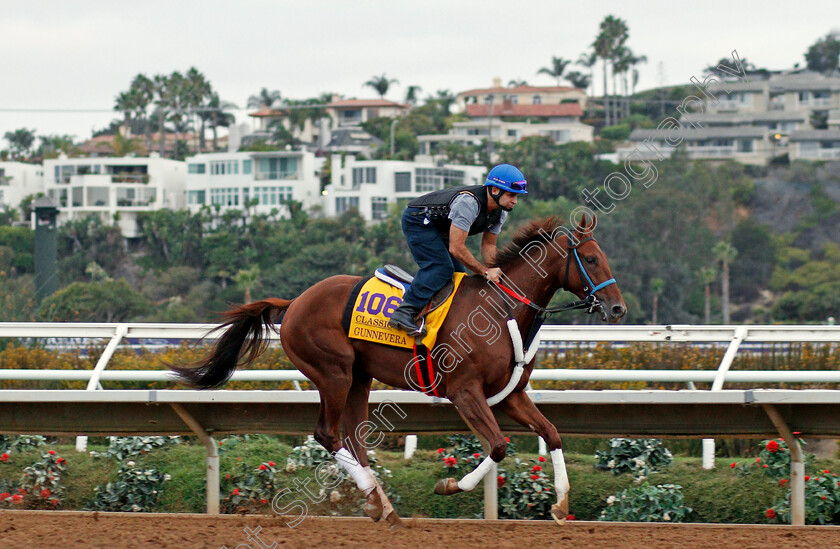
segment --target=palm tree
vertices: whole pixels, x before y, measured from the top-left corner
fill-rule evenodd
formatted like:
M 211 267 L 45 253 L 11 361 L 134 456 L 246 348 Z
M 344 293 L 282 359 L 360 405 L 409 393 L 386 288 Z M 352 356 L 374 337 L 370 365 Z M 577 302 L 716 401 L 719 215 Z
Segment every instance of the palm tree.
M 134 100 L 135 110 L 133 114 L 134 118 L 144 121 L 145 145 L 148 150 L 151 144 L 151 127 L 149 122 L 147 109 L 154 99 L 154 93 L 155 87 L 154 82 L 143 74 L 138 74 L 131 82 L 130 89 L 134 95 Z
M 141 152 L 144 150 L 140 140 L 130 137 L 119 132 L 115 134 L 113 139 L 110 144 L 103 144 L 109 147 L 115 157 L 123 157 L 129 155 L 130 153 Z
M 244 301 L 246 304 L 252 302 L 251 291 L 260 285 L 260 269 L 258 265 L 255 265 L 248 269 L 240 269 L 233 277 L 233 279 L 239 289 L 244 292 Z
M 136 110 L 136 94 L 130 90 L 125 92 L 120 92 L 115 99 L 114 110 L 122 113 L 124 118 L 123 125 L 126 134 L 130 134 L 130 124 L 132 116 Z
M 433 100 L 437 102 L 440 106 L 442 111 L 444 112 L 445 116 L 449 116 L 451 113 L 450 109 L 452 104 L 456 101 L 456 97 L 452 93 L 450 90 L 439 90 L 436 92 L 436 96 Z
M 593 87 L 591 94 L 591 96 L 595 96 L 594 81 L 594 66 L 596 65 L 598 57 L 593 51 L 591 52 L 581 54 L 576 62 L 576 64 L 589 69 L 589 82 Z
M 177 152 L 181 135 L 185 134 L 191 126 L 187 110 L 189 101 L 187 91 L 187 83 L 185 78 L 179 71 L 175 71 L 167 78 L 167 93 L 170 104 L 170 111 L 169 120 L 173 123 L 176 136 L 175 146 L 173 148 L 173 158 L 179 156 Z
M 508 86 L 511 87 L 528 86 L 527 82 L 523 79 L 513 79 L 508 82 Z
M 246 107 L 258 109 L 269 108 L 273 107 L 273 105 L 281 100 L 281 94 L 279 90 L 270 91 L 266 88 L 262 88 L 259 93 L 248 98 Z
M 698 273 L 701 281 L 704 287 L 704 324 L 711 324 L 711 285 L 714 281 L 717 273 L 714 267 L 706 267 L 700 269 Z
M 590 76 L 577 71 L 573 71 L 566 74 L 565 77 L 574 87 L 579 88 L 585 91 L 589 87 L 591 80 Z
M 647 62 L 647 57 L 643 55 L 639 56 L 635 55 L 629 48 L 623 46 L 618 49 L 615 64 L 615 72 L 621 75 L 623 86 L 623 93 L 624 97 L 623 104 L 623 116 L 630 116 L 629 94 L 628 75 L 631 68 L 635 73 L 635 80 L 638 81 L 638 72 L 633 68 L 638 64 Z
M 200 113 L 202 120 L 202 127 L 206 121 L 209 125 L 212 132 L 212 142 L 213 152 L 216 152 L 218 148 L 217 137 L 217 131 L 219 127 L 228 127 L 235 123 L 235 115 L 224 111 L 238 109 L 236 105 L 230 102 L 220 100 L 218 93 L 214 91 L 210 95 L 208 99 Z
M 566 67 L 572 61 L 566 60 L 560 57 L 552 57 L 551 67 L 543 67 L 538 70 L 536 74 L 546 74 L 556 79 L 557 86 L 560 86 L 560 82 Z
M 651 288 L 653 296 L 652 321 L 654 325 L 658 324 L 658 301 L 659 297 L 662 293 L 665 287 L 665 282 L 660 278 L 654 278 L 651 282 Z
M 722 302 L 723 324 L 730 324 L 729 297 L 729 266 L 737 256 L 737 250 L 729 242 L 721 241 L 716 244 L 712 250 L 715 257 L 716 261 L 720 261 L 722 266 L 721 271 Z
M 367 86 L 372 88 L 379 94 L 380 98 L 384 98 L 391 84 L 399 84 L 398 80 L 394 79 L 388 79 L 384 73 L 380 76 L 375 76 L 363 84 L 363 87 Z
M 199 110 L 203 105 L 204 101 L 213 93 L 212 86 L 203 74 L 194 67 L 191 67 L 186 73 L 183 93 L 185 106 L 188 110 L 192 112 L 194 120 L 194 127 L 198 129 L 198 137 L 197 148 L 199 152 L 205 150 L 205 118 L 201 117 Z
M 420 91 L 422 91 L 422 87 L 418 85 L 411 85 L 407 88 L 405 100 L 407 104 L 413 105 L 417 102 Z
M 608 65 L 614 65 L 617 54 L 628 38 L 628 29 L 626 23 L 621 19 L 609 14 L 600 24 L 600 31 L 592 45 L 595 55 L 603 61 L 605 124 L 610 125 L 617 121 L 612 110 L 613 106 L 607 90 L 608 84 Z M 612 86 L 615 93 L 615 79 Z M 613 78 L 616 73 L 613 69 Z
M 164 124 L 171 106 L 170 96 L 169 79 L 165 74 L 158 74 L 153 77 L 153 92 L 157 115 L 159 136 L 159 153 L 162 158 L 165 154 L 165 128 Z

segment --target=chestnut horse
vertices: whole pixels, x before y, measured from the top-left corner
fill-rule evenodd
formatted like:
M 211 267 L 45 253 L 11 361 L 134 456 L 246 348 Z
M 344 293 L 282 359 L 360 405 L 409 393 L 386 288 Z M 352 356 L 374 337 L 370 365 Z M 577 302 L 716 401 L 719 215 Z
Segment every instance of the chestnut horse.
M 438 335 L 435 350 L 446 347 L 451 355 L 433 365 L 436 393 L 450 400 L 471 428 L 488 444 L 490 454 L 477 468 L 459 481 L 451 478 L 439 481 L 434 491 L 446 495 L 472 490 L 494 465 L 505 457 L 507 444 L 487 400 L 506 389 L 511 392 L 496 405 L 517 422 L 534 431 L 546 441 L 554 465 L 557 501 L 550 514 L 561 524 L 568 514 L 568 482 L 559 434 L 524 392 L 535 362 L 530 357 L 519 380 L 512 388 L 514 356 L 523 361 L 520 341 L 518 354 L 513 341 L 517 334 L 508 331 L 508 320 L 514 318 L 522 341 L 560 287 L 578 296 L 591 312 L 600 312 L 602 319 L 617 323 L 627 310 L 604 254 L 591 234 L 596 221 L 583 218 L 572 232 L 561 225 L 557 217 L 531 222 L 497 253 L 495 264 L 503 269 L 506 294 L 480 276 L 464 277 Z M 271 298 L 238 307 L 224 313 L 221 334 L 211 354 L 195 368 L 173 368 L 184 381 L 197 388 L 215 388 L 225 383 L 238 365 L 251 363 L 265 348 L 267 329 L 277 329 L 274 323 L 283 318 L 279 330 L 283 349 L 294 365 L 314 383 L 320 393 L 320 412 L 313 436 L 354 480 L 367 497 L 365 513 L 376 521 L 383 517 L 394 527 L 402 523 L 369 468 L 363 439 L 358 438 L 358 427 L 368 420 L 368 397 L 373 379 L 400 389 L 417 390 L 425 382 L 418 379 L 419 370 L 405 367 L 414 360 L 412 350 L 349 338 L 342 324 L 343 311 L 359 276 L 334 276 L 315 284 L 293 300 Z M 496 337 L 491 340 L 486 337 L 493 323 Z

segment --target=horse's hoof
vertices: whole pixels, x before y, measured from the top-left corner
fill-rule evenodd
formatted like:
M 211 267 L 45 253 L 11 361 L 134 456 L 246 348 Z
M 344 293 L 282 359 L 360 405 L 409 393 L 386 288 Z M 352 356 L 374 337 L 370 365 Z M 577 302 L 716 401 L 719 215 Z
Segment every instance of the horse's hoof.
M 450 495 L 458 493 L 464 491 L 458 486 L 458 482 L 455 478 L 440 479 L 435 486 L 434 492 L 439 495 Z
M 555 522 L 560 525 L 564 525 L 566 521 L 566 518 L 569 514 L 568 495 L 566 495 L 563 500 L 563 501 L 553 504 L 551 508 L 551 515 Z
M 382 518 L 383 508 L 381 500 L 377 491 L 375 490 L 368 495 L 366 503 L 364 505 L 364 511 L 367 516 L 371 518 L 374 522 L 378 521 Z
M 390 523 L 389 530 L 405 529 L 406 527 L 405 525 L 396 512 L 392 512 L 386 517 L 386 521 Z

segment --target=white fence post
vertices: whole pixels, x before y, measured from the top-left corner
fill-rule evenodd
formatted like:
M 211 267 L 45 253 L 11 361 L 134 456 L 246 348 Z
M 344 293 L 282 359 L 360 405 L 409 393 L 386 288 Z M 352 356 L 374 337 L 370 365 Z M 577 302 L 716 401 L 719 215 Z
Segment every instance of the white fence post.
M 405 436 L 405 440 L 404 459 L 406 460 L 411 459 L 417 447 L 417 441 L 418 443 L 417 435 L 411 434 Z

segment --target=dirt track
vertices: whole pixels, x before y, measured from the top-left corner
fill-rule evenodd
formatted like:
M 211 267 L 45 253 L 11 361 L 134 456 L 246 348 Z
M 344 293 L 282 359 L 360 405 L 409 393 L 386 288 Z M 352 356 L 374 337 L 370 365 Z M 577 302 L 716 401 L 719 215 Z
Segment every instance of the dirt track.
M 411 547 L 456 549 L 462 547 L 496 547 L 524 549 L 552 547 L 643 549 L 666 548 L 731 548 L 746 549 L 791 548 L 824 549 L 840 547 L 840 527 L 819 527 L 635 524 L 587 522 L 568 522 L 563 528 L 549 521 L 504 521 L 407 519 L 405 530 L 389 531 L 385 524 L 375 524 L 367 519 L 317 517 L 307 519 L 293 529 L 286 526 L 282 518 L 266 516 L 229 516 L 62 512 L 58 511 L 0 511 L 0 545 L 3 549 L 55 547 L 118 548 L 175 547 L 179 549 L 202 548 L 267 548 L 277 541 L 276 548 L 347 547 L 386 547 L 390 549 Z M 245 527 L 258 535 L 263 544 L 256 539 L 249 540 Z

